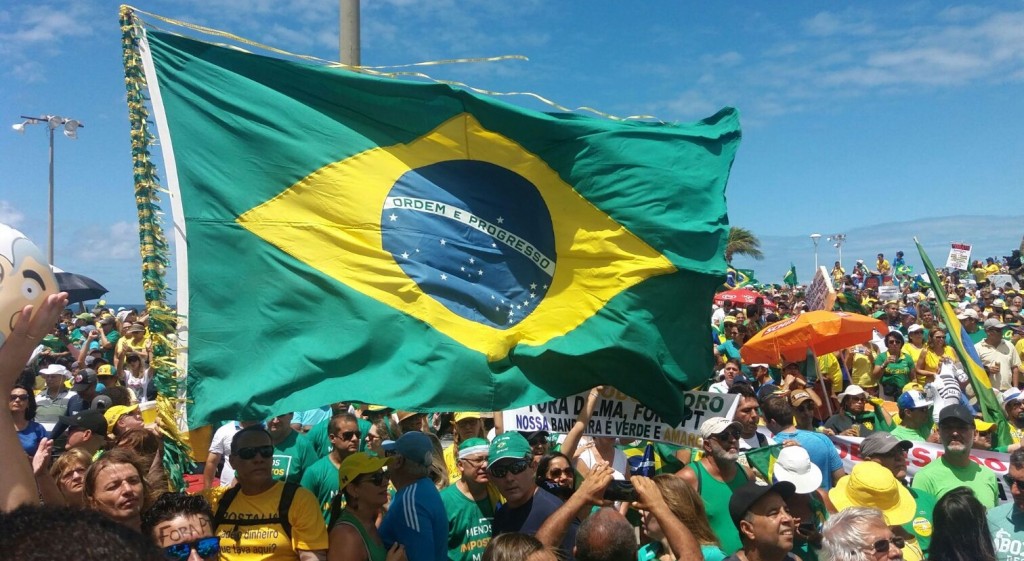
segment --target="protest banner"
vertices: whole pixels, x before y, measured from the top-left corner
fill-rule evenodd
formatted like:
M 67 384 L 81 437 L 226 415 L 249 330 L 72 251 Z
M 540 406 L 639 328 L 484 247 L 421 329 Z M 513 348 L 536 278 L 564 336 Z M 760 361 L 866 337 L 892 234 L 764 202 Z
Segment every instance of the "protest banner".
M 1005 287 L 1008 283 L 1014 290 L 1018 290 L 1021 288 L 1020 284 L 1016 281 L 1012 275 L 1006 274 L 998 274 L 994 275 L 989 275 L 988 280 L 991 286 L 1000 288 Z
M 972 247 L 970 244 L 954 242 L 951 247 L 945 267 L 960 270 L 969 270 L 970 256 Z
M 805 294 L 805 299 L 808 311 L 823 310 L 832 310 L 836 297 L 831 277 L 825 267 L 821 265 L 818 269 L 811 283 L 808 287 Z
M 883 302 L 894 301 L 900 298 L 900 287 L 895 285 L 883 285 L 878 287 L 878 299 Z
M 1003 478 L 1008 472 L 1009 462 L 1009 454 L 982 450 L 972 450 L 970 459 L 982 467 L 989 469 L 995 473 L 999 488 L 999 495 L 1000 503 L 1008 502 L 1012 498 Z M 908 452 L 908 463 L 907 468 L 908 478 L 912 480 L 913 476 L 924 467 L 944 454 L 944 450 L 941 444 L 926 442 L 913 442 L 913 446 Z M 830 436 L 843 462 L 845 471 L 849 474 L 854 466 L 864 460 L 860 453 L 860 446 L 864 439 L 860 437 Z
M 604 436 L 657 441 L 681 446 L 698 447 L 700 443 L 699 426 L 709 418 L 720 417 L 733 418 L 736 406 L 736 395 L 695 391 L 685 392 L 683 396 L 683 422 L 675 426 L 667 424 L 652 410 L 633 398 L 613 388 L 604 388 L 600 394 L 584 434 L 591 436 Z M 567 433 L 571 429 L 587 401 L 587 392 L 521 408 L 505 410 L 503 416 L 505 430 L 530 431 L 543 430 L 558 433 Z

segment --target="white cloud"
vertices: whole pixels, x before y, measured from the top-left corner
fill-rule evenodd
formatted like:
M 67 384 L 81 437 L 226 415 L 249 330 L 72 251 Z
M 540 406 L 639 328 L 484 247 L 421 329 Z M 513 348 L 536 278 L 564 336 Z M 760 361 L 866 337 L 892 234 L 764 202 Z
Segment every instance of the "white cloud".
M 0 200 L 0 223 L 6 224 L 13 227 L 17 227 L 23 222 L 25 218 L 24 214 L 14 207 L 14 205 L 8 201 L 4 200 Z
M 121 221 L 105 226 L 89 226 L 79 231 L 75 237 L 76 258 L 86 260 L 115 260 L 140 259 L 138 224 L 126 221 Z
M 862 35 L 868 35 L 874 33 L 876 29 L 873 24 L 851 13 L 838 14 L 827 12 L 821 12 L 802 22 L 803 27 L 807 33 L 813 36 Z

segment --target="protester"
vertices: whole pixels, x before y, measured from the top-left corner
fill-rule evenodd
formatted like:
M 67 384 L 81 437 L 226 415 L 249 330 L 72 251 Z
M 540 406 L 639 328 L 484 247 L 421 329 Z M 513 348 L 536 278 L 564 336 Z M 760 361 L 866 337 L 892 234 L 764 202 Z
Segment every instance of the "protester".
M 823 477 L 822 488 L 826 490 L 831 489 L 835 481 L 846 475 L 843 464 L 835 447 L 826 435 L 815 432 L 796 428 L 794 424 L 794 413 L 788 399 L 783 396 L 774 396 L 767 399 L 762 406 L 766 421 L 767 428 L 772 431 L 776 442 L 784 443 L 788 440 L 794 441 L 806 449 L 812 461 L 821 470 Z
M 1024 438 L 1024 394 L 1018 389 L 1013 388 L 1003 393 L 1003 407 L 1005 415 L 1009 425 L 1012 442 L 1008 447 L 1007 451 L 1012 452 L 1021 447 L 1022 438 Z
M 162 494 L 142 515 L 142 533 L 150 537 L 158 547 L 162 548 L 168 559 L 183 561 L 217 561 L 220 557 L 220 538 L 214 535 L 212 522 L 213 514 L 209 504 L 203 496 L 174 492 L 168 492 Z
M 520 533 L 509 533 L 494 537 L 489 544 L 482 557 L 482 561 L 560 561 L 554 549 L 546 546 L 532 536 Z
M 822 532 L 823 538 L 823 550 L 822 561 L 879 561 L 884 559 L 892 561 L 900 561 L 904 559 L 901 549 L 904 545 L 904 540 L 895 534 L 888 526 L 882 512 L 875 508 L 865 507 L 850 507 L 831 517 L 825 524 Z
M 88 409 L 67 417 L 61 417 L 60 421 L 64 426 L 68 427 L 67 448 L 80 448 L 93 456 L 107 445 L 107 423 L 102 410 Z
M 278 560 L 312 561 L 325 555 L 328 545 L 327 534 L 316 498 L 313 494 L 295 484 L 275 480 L 272 474 L 272 466 L 275 449 L 270 433 L 260 425 L 243 428 L 232 438 L 230 460 L 236 471 L 236 484 L 221 496 L 215 507 L 213 522 L 215 535 L 220 536 L 221 561 L 250 561 L 255 553 L 272 551 Z
M 855 466 L 848 477 L 841 479 L 828 495 L 836 509 L 840 512 L 851 507 L 869 507 L 879 509 L 894 534 L 902 539 L 904 543 L 900 548 L 904 557 L 910 561 L 919 561 L 923 559 L 923 554 L 920 544 L 903 527 L 914 519 L 917 509 L 916 502 L 907 488 L 899 482 L 889 469 L 877 463 L 871 462 L 861 462 Z
M 143 363 L 142 356 L 138 353 L 134 352 L 130 352 L 125 355 L 124 366 L 122 372 L 124 384 L 140 402 L 151 400 L 156 397 L 149 394 L 149 388 L 152 377 L 152 372 L 150 368 Z M 147 358 L 152 352 L 147 350 Z
M 70 417 L 89 408 L 93 399 L 98 395 L 96 390 L 98 382 L 95 370 L 88 368 L 82 368 L 75 373 L 71 390 L 75 394 L 68 401 L 66 410 L 62 417 Z M 56 441 L 68 428 L 61 418 L 51 431 L 50 438 Z
M 898 439 L 894 434 L 876 432 L 861 442 L 861 455 L 865 461 L 874 462 L 889 470 L 897 480 L 913 497 L 917 509 L 911 522 L 903 524 L 903 529 L 909 534 L 915 536 L 922 551 L 926 551 L 933 533 L 932 514 L 937 499 L 931 494 L 923 490 L 910 488 L 907 482 L 908 466 L 907 451 L 911 449 L 912 442 Z
M 453 444 L 444 450 L 444 458 L 449 477 L 449 483 L 453 483 L 461 477 L 458 464 L 458 447 L 464 441 L 471 438 L 486 438 L 480 414 L 475 412 L 458 412 L 452 416 Z
M 92 461 L 92 456 L 82 448 L 72 448 L 65 451 L 60 457 L 55 460 L 50 468 L 50 476 L 56 483 L 66 505 L 70 507 L 80 508 L 85 506 L 84 490 L 85 476 Z
M 122 435 L 129 430 L 143 428 L 143 421 L 137 404 L 128 406 L 115 405 L 104 410 L 103 415 L 107 425 L 106 433 L 112 435 L 116 438 Z
M 19 441 L 24 452 L 28 456 L 33 456 L 39 446 L 39 442 L 47 436 L 47 431 L 41 424 L 35 421 L 37 407 L 31 386 L 16 385 L 10 391 L 10 414 Z
M 489 444 L 485 438 L 470 438 L 463 441 L 458 448 L 457 472 L 460 476 L 453 484 L 441 491 L 440 495 L 448 517 L 448 559 L 452 561 L 472 561 L 480 557 L 490 540 L 492 532 L 492 524 L 496 505 L 500 500 L 496 492 L 493 496 L 489 491 L 487 472 Z
M 840 403 L 840 411 L 830 417 L 825 421 L 824 426 L 836 434 L 844 436 L 866 436 L 874 431 L 874 423 L 870 420 L 873 416 L 865 413 L 865 406 L 868 401 L 869 395 L 859 386 L 852 384 L 837 396 Z M 874 406 L 880 409 L 887 423 L 891 423 L 891 419 L 881 406 L 882 402 L 879 398 L 871 398 Z
M 730 516 L 739 534 L 742 547 L 739 551 L 725 559 L 725 561 L 800 561 L 792 552 L 796 528 L 796 520 L 789 512 L 785 502 L 795 491 L 793 484 L 788 482 L 779 482 L 769 486 L 758 485 L 755 481 L 751 481 L 736 490 L 729 501 L 729 510 Z
M 300 438 L 300 434 L 291 427 L 292 412 L 269 418 L 266 424 L 266 429 L 273 439 L 275 468 L 273 474 L 274 478 L 296 484 L 300 483 L 303 474 L 317 459 L 316 453 L 305 438 Z
M 505 432 L 491 441 L 488 453 L 488 477 L 506 500 L 495 513 L 492 530 L 494 536 L 512 532 L 535 535 L 547 519 L 563 504 L 561 500 L 536 484 L 536 466 L 532 459 L 532 450 L 523 436 L 517 432 Z M 564 555 L 570 554 L 575 543 L 577 526 L 574 522 L 565 531 L 565 537 L 560 543 L 560 548 Z M 606 473 L 611 477 L 609 467 L 603 463 L 595 467 L 599 475 Z
M 946 333 L 943 329 L 936 327 L 927 332 L 928 345 L 920 355 L 916 364 L 917 382 L 922 385 L 933 382 L 938 375 L 942 364 L 960 364 L 952 348 L 946 344 Z
M 915 361 L 905 346 L 904 336 L 898 331 L 890 331 L 884 338 L 886 350 L 875 357 L 872 373 L 872 377 L 882 388 L 882 395 L 892 399 L 898 399 L 905 385 L 915 379 L 916 373 Z
M 536 482 L 538 486 L 550 492 L 563 500 L 567 499 L 572 493 L 574 489 L 574 472 L 569 458 L 561 452 L 552 452 L 540 458 L 537 464 Z
M 725 558 L 718 538 L 712 530 L 708 522 L 705 506 L 699 495 L 687 484 L 680 479 L 669 474 L 659 474 L 652 479 L 672 516 L 671 523 L 681 523 L 693 536 L 705 561 L 720 561 Z M 643 513 L 643 531 L 652 541 L 639 549 L 638 561 L 651 561 L 668 558 L 683 559 L 678 548 L 673 548 L 668 536 L 660 521 L 666 515 L 645 509 Z M 647 492 L 642 478 L 634 476 L 633 480 L 637 486 L 638 494 Z
M 314 462 L 303 474 L 301 480 L 301 485 L 316 496 L 321 507 L 325 522 L 329 521 L 332 501 L 340 490 L 339 483 L 339 468 L 343 460 L 350 455 L 358 452 L 361 436 L 358 427 L 357 419 L 354 415 L 347 413 L 342 413 L 332 416 L 329 425 L 329 437 L 332 443 L 332 451 L 326 456 Z
M 828 508 L 819 494 L 822 478 L 821 470 L 812 463 L 805 449 L 799 446 L 788 446 L 780 450 L 772 473 L 774 482 L 784 481 L 792 483 L 796 491 L 785 500 L 790 514 L 799 521 L 794 538 L 793 553 L 803 561 L 816 561 L 821 545 L 821 529 L 828 516 Z
M 988 509 L 986 516 L 989 530 L 992 537 L 996 556 L 999 561 L 1007 561 L 1019 556 L 1020 552 L 1024 551 L 1024 449 L 1018 449 L 1010 454 L 1008 472 L 1004 479 L 1011 497 L 1011 501 Z
M 966 486 L 973 490 L 983 505 L 991 507 L 996 505 L 998 494 L 998 486 L 994 475 L 991 470 L 981 467 L 970 459 L 971 446 L 974 440 L 975 427 L 972 412 L 961 404 L 947 405 L 941 412 L 939 418 L 939 436 L 945 452 L 940 458 L 932 461 L 918 471 L 913 480 L 912 487 L 930 493 L 939 499 L 948 492 L 957 487 Z
M 975 345 L 975 349 L 989 375 L 992 387 L 1003 393 L 1011 388 L 1018 388 L 1021 381 L 1021 359 L 1016 350 L 1009 342 L 1003 339 L 1003 335 L 1006 325 L 998 319 L 989 319 L 984 322 L 985 338 Z
M 120 449 L 112 449 L 92 463 L 85 475 L 83 494 L 85 506 L 111 519 L 137 531 L 141 530 L 141 513 L 149 504 L 151 491 L 145 478 L 146 469 L 138 457 L 132 452 Z
M 167 561 L 168 557 L 147 537 L 135 530 L 113 521 L 97 512 L 86 510 L 25 505 L 9 513 L 0 513 L 0 551 L 5 559 L 24 561 L 43 561 L 72 559 L 76 561 Z
M 891 434 L 898 439 L 914 442 L 927 442 L 931 434 L 932 416 L 931 409 L 934 402 L 928 399 L 923 393 L 917 390 L 909 390 L 901 394 L 897 401 L 898 412 L 900 419 L 900 424 L 892 429 Z
M 39 374 L 44 378 L 45 387 L 35 398 L 37 408 L 35 420 L 40 423 L 56 423 L 60 416 L 66 415 L 68 403 L 73 395 L 64 383 L 71 378 L 71 373 L 63 366 L 59 364 L 51 364 L 39 370 Z
M 444 559 L 447 555 L 447 545 L 448 524 L 444 505 L 437 490 L 429 476 L 436 452 L 430 439 L 423 432 L 413 431 L 404 433 L 398 440 L 384 445 L 385 452 L 393 454 L 393 460 L 388 469 L 388 475 L 397 490 L 390 508 L 380 524 L 379 530 L 384 546 L 389 548 L 396 543 L 403 545 L 409 561 L 422 561 Z
M 995 561 L 999 558 L 994 550 L 993 537 L 986 519 L 986 509 L 978 500 L 970 488 L 960 487 L 949 492 L 937 502 L 934 512 L 934 527 L 935 533 L 928 551 L 928 561 Z
M 795 428 L 808 431 L 814 431 L 814 423 L 817 406 L 814 400 L 815 394 L 805 389 L 800 389 L 789 392 L 788 400 L 794 412 Z M 823 429 L 824 432 L 829 429 Z
M 230 487 L 234 480 L 235 475 L 229 459 L 231 442 L 235 434 L 245 427 L 261 424 L 259 421 L 236 421 L 226 423 L 215 431 L 211 440 L 203 472 L 203 489 L 214 489 L 214 481 L 217 477 L 219 472 L 219 487 Z
M 328 561 L 403 561 L 407 558 L 405 547 L 397 542 L 386 549 L 375 524 L 389 498 L 387 492 L 388 474 L 382 470 L 391 462 L 390 458 L 375 457 L 363 452 L 356 452 L 345 457 L 338 469 L 340 493 L 332 502 L 332 512 L 329 530 L 329 548 L 327 554 Z M 344 497 L 345 509 L 340 507 Z

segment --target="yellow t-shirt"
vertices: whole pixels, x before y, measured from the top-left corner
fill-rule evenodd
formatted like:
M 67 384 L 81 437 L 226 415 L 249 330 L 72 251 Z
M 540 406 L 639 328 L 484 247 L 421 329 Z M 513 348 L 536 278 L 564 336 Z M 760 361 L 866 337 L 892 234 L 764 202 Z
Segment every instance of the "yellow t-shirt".
M 916 365 L 920 355 L 924 348 L 919 348 L 908 342 L 904 345 L 903 350 L 904 354 L 909 354 Z
M 328 534 L 317 498 L 309 491 L 303 488 L 297 490 L 288 513 L 288 519 L 292 526 L 290 540 L 278 521 L 259 524 L 234 524 L 236 520 L 242 522 L 258 519 L 277 519 L 281 494 L 285 486 L 283 482 L 277 482 L 270 489 L 257 495 L 247 495 L 239 491 L 225 513 L 225 521 L 214 529 L 214 533 L 221 538 L 220 561 L 292 561 L 297 558 L 295 552 L 299 550 L 315 551 L 328 549 Z M 213 512 L 217 511 L 217 504 L 212 504 Z
M 855 353 L 853 359 L 851 376 L 853 383 L 863 388 L 872 388 L 878 386 L 878 381 L 871 377 L 874 366 L 873 362 L 866 353 Z
M 993 263 L 986 266 L 985 270 L 988 276 L 999 274 L 1000 272 L 1000 265 Z
M 842 371 L 838 360 L 832 352 L 817 358 L 817 363 L 818 369 L 820 376 L 826 380 L 831 382 L 833 392 L 837 394 L 843 390 Z
M 1024 338 L 1020 338 L 1015 345 L 1015 348 L 1023 363 L 1024 361 Z
M 929 348 L 926 347 L 922 352 L 925 357 L 925 370 L 938 373 L 940 368 L 940 357 Z M 943 357 L 949 358 L 955 362 L 959 362 L 952 347 L 946 346 L 943 353 Z M 923 376 L 918 376 L 917 381 L 923 385 L 929 381 L 927 377 Z

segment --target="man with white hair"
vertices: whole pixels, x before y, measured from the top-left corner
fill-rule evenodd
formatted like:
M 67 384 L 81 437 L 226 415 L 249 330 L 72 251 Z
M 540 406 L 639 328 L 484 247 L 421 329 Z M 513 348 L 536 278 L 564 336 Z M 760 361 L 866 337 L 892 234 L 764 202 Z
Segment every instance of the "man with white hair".
M 894 561 L 900 561 L 904 558 L 901 550 L 904 544 L 903 538 L 896 536 L 887 524 L 881 511 L 875 508 L 863 507 L 849 507 L 834 515 L 825 522 L 822 532 L 823 538 L 822 561 L 873 561 L 883 559 Z

